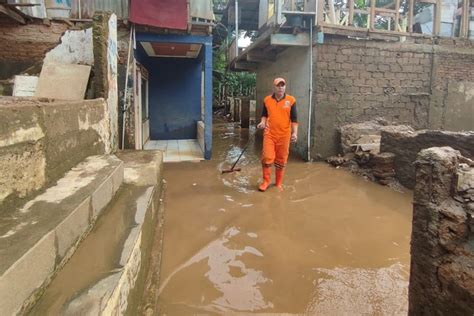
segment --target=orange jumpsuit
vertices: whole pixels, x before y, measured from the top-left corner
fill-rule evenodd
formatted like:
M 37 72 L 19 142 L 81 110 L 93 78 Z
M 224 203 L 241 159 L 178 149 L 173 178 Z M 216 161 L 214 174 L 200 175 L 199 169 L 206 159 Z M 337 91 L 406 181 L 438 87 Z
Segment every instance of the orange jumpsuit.
M 265 167 L 270 167 L 273 163 L 277 169 L 283 169 L 286 165 L 288 159 L 292 124 L 297 124 L 296 99 L 289 95 L 285 94 L 281 100 L 277 101 L 275 94 L 267 96 L 264 100 L 264 106 L 262 116 L 267 117 L 267 126 L 264 132 L 262 159 L 262 165 Z

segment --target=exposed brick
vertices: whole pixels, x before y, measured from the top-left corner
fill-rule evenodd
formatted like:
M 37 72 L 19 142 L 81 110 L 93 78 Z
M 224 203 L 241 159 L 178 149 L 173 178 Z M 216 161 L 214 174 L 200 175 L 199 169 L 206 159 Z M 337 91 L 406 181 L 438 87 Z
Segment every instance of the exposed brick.
M 43 59 L 46 53 L 60 43 L 60 39 L 63 33 L 67 30 L 68 26 L 66 23 L 55 22 L 51 22 L 51 26 L 48 26 L 39 21 L 35 21 L 24 25 L 20 25 L 4 18 L 0 18 L 0 56 L 3 60 L 20 61 L 30 61 L 34 62 Z

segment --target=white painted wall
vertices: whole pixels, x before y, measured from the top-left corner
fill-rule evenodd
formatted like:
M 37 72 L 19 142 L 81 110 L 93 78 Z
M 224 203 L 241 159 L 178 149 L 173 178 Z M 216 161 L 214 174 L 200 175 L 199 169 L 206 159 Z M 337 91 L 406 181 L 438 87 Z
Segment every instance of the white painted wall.
M 46 54 L 44 62 L 49 62 L 69 64 L 83 64 L 92 66 L 94 62 L 93 50 L 92 27 L 84 30 L 78 30 L 66 31 L 61 39 L 61 43 L 52 50 Z
M 38 83 L 38 77 L 36 76 L 22 76 L 18 75 L 14 77 L 14 79 L 13 96 L 22 97 L 31 97 L 35 95 L 36 88 Z
M 114 151 L 118 148 L 118 86 L 117 82 L 118 70 L 118 60 L 117 37 L 117 16 L 113 13 L 108 22 L 109 31 L 107 59 L 108 59 L 108 85 L 109 89 L 107 101 L 110 120 L 110 124 L 112 141 L 112 146 L 111 150 Z

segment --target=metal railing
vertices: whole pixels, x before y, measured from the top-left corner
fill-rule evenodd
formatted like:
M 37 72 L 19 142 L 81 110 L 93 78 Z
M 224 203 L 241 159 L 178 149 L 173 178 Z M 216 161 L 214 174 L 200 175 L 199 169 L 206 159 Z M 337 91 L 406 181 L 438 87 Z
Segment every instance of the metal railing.
M 373 0 L 369 0 L 361 5 L 359 0 L 357 3 L 353 0 L 345 0 L 341 2 L 336 2 L 333 0 L 319 0 L 317 23 L 318 25 L 350 27 L 356 29 L 366 29 L 374 31 L 386 31 L 390 33 L 422 33 L 427 35 L 468 38 L 470 29 L 469 26 L 470 17 L 473 9 L 469 7 L 469 0 L 463 0 L 461 5 L 457 7 L 457 0 L 453 3 L 448 1 L 436 0 L 408 0 L 404 1 L 398 0 L 391 1 Z

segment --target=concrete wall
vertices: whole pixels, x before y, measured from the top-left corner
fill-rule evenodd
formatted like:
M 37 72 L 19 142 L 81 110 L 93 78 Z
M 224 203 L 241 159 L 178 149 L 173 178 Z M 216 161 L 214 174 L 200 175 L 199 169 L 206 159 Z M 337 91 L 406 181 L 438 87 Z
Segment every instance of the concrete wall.
M 459 152 L 448 147 L 424 149 L 417 157 L 416 166 L 416 184 L 414 194 L 414 200 L 413 223 L 411 245 L 411 265 L 409 289 L 409 315 L 474 315 L 474 232 L 474 227 L 472 219 L 474 212 L 474 167 L 461 166 Z
M 314 124 L 313 135 L 315 139 L 312 156 L 318 155 L 325 157 L 339 153 L 337 128 L 345 124 L 370 120 L 381 117 L 394 123 L 410 125 L 416 129 L 434 128 L 457 131 L 462 130 L 474 130 L 474 101 L 473 97 L 474 71 L 474 55 L 473 44 L 469 42 L 456 43 L 446 40 L 435 45 L 425 42 L 416 43 L 409 39 L 404 43 L 377 42 L 326 36 L 323 44 L 316 45 L 314 52 L 315 67 L 314 78 Z
M 430 128 L 437 129 L 444 129 L 452 131 L 474 130 L 474 46 L 454 49 L 446 45 L 437 47 L 436 53 L 433 59 L 433 94 L 431 100 L 430 123 Z
M 66 23 L 52 22 L 48 26 L 41 21 L 35 21 L 25 25 L 20 25 L 12 21 L 5 17 L 0 17 L 0 80 L 9 78 L 23 71 L 37 63 L 42 61 L 47 52 L 59 44 L 62 34 L 67 30 L 68 26 Z
M 414 163 L 419 152 L 423 149 L 434 147 L 449 146 L 460 151 L 463 156 L 474 159 L 474 132 L 453 132 L 431 131 L 407 132 L 396 132 L 382 131 L 381 144 L 381 152 L 390 152 L 395 154 L 394 164 L 397 179 L 404 185 L 409 188 L 413 188 L 415 184 L 415 168 Z
M 287 49 L 278 55 L 276 62 L 260 65 L 257 71 L 257 83 L 256 92 L 257 96 L 256 103 L 256 112 L 257 122 L 260 121 L 264 97 L 273 93 L 273 79 L 277 77 L 281 77 L 285 78 L 287 85 L 286 92 L 295 97 L 297 106 L 299 127 L 299 138 L 295 149 L 302 157 L 306 157 L 307 149 L 307 131 L 308 119 L 309 97 L 310 61 L 309 48 L 305 47 L 295 47 Z
M 110 146 L 110 133 L 108 117 L 106 113 L 107 108 L 103 99 L 92 100 L 77 102 L 43 102 L 34 99 L 24 98 L 2 97 L 0 101 L 0 206 L 17 198 L 24 198 L 59 178 L 68 170 L 89 156 L 105 153 Z
M 111 146 L 112 150 L 118 149 L 119 140 L 118 139 L 118 122 L 119 118 L 118 87 L 117 79 L 118 75 L 118 52 L 117 29 L 117 20 L 116 15 L 109 12 L 97 12 L 93 19 L 93 44 L 94 66 L 94 90 L 95 98 L 103 98 L 107 100 L 108 107 L 107 112 L 109 116 L 111 139 Z

